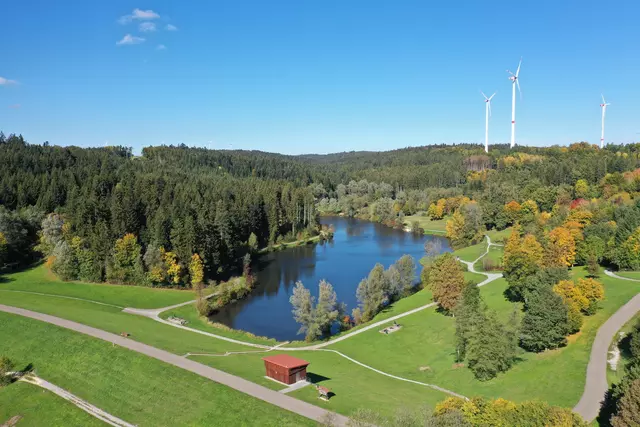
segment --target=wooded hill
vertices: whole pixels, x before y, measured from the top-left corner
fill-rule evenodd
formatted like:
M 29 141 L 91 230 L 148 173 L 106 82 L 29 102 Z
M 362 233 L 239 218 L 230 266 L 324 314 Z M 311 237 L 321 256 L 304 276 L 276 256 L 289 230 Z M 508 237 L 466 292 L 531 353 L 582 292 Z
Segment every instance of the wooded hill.
M 393 200 L 404 202 L 393 214 L 412 214 L 446 194 L 463 194 L 481 203 L 486 226 L 492 227 L 491 219 L 509 201 L 534 199 L 541 210 L 551 210 L 564 191 L 573 197 L 575 183 L 584 179 L 596 198 L 601 192 L 603 179 L 617 180 L 615 173 L 635 170 L 639 163 L 640 145 L 609 146 L 602 150 L 584 143 L 563 147 L 538 148 L 520 147 L 513 151 L 504 146 L 495 146 L 486 156 L 480 146 L 470 145 L 417 147 L 383 152 L 356 152 L 321 155 L 291 156 L 253 151 L 210 150 L 183 146 L 146 147 L 138 157 L 127 147 L 84 148 L 29 144 L 20 136 L 0 136 L 0 230 L 4 237 L 4 265 L 18 265 L 33 261 L 36 234 L 46 214 L 59 212 L 60 230 L 50 230 L 70 247 L 64 251 L 75 253 L 73 263 L 84 265 L 73 278 L 104 281 L 113 262 L 115 242 L 132 233 L 138 245 L 131 256 L 141 258 L 150 246 L 172 253 L 185 271 L 193 254 L 197 253 L 204 260 L 205 278 L 219 278 L 240 271 L 244 254 L 277 242 L 313 235 L 317 227 L 317 200 L 339 196 L 340 189 L 365 184 L 363 192 L 376 191 Z M 419 190 L 423 201 L 410 204 L 397 196 Z M 139 265 L 145 272 L 149 266 Z

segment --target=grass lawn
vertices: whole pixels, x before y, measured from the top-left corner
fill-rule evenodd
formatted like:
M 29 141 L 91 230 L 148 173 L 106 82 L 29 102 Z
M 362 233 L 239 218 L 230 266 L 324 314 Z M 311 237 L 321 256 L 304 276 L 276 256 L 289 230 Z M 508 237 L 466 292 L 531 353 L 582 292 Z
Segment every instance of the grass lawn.
M 114 347 L 109 343 L 31 319 L 0 312 L 0 353 L 9 357 L 21 367 L 31 363 L 39 376 L 69 391 L 106 411 L 131 423 L 142 426 L 275 425 L 316 425 L 311 421 L 184 370 L 119 347 Z M 49 422 L 47 412 L 39 412 L 38 416 Z
M 330 389 L 335 394 L 328 403 L 318 399 L 317 391 L 310 385 L 289 395 L 316 405 L 347 415 L 360 408 L 368 408 L 385 415 L 393 415 L 398 409 L 405 408 L 416 409 L 427 406 L 433 408 L 436 403 L 449 396 L 445 393 L 423 386 L 389 378 L 357 365 L 335 353 L 322 351 L 291 351 L 286 353 L 310 362 L 307 370 L 312 381 Z M 241 355 L 234 355 L 223 357 L 190 357 L 200 362 L 243 377 L 276 390 L 282 389 L 285 387 L 264 377 L 265 373 L 264 362 L 260 359 L 266 355 L 280 354 L 278 352 Z
M 415 221 L 419 222 L 420 227 L 424 229 L 424 234 L 434 234 L 438 235 L 446 233 L 446 223 L 449 218 L 445 218 L 441 220 L 430 220 L 428 216 L 412 215 L 410 216 L 406 216 L 404 221 L 405 225 L 411 225 Z
M 486 251 L 487 247 L 486 241 L 481 242 L 481 243 L 471 246 L 456 250 L 457 251 L 452 252 L 461 259 L 465 261 L 470 261 L 468 262 L 474 261 L 480 257 Z
M 235 351 L 250 350 L 250 347 L 203 336 L 194 332 L 185 331 L 141 316 L 121 312 L 118 308 L 82 301 L 27 294 L 0 291 L 0 301 L 4 304 L 27 309 L 63 318 L 118 334 L 122 332 L 127 332 L 131 334 L 131 339 L 145 343 L 180 355 L 191 352 L 223 353 L 227 351 Z
M 199 315 L 194 305 L 190 304 L 178 308 L 165 311 L 160 314 L 161 318 L 166 319 L 171 316 L 182 318 L 190 322 L 185 326 L 192 328 L 243 341 L 259 344 L 268 345 L 272 346 L 278 344 L 277 340 L 264 337 L 258 337 L 248 332 L 237 330 L 217 327 L 208 322 L 206 318 Z
M 4 275 L 0 284 L 0 289 L 17 290 L 67 296 L 91 300 L 123 307 L 148 308 L 158 308 L 168 306 L 195 299 L 194 292 L 186 290 L 162 289 L 144 287 L 76 282 L 65 282 L 58 279 L 43 265 L 31 269 L 16 273 Z
M 615 274 L 619 275 L 619 276 L 633 279 L 640 280 L 640 272 L 636 271 L 616 271 Z
M 512 228 L 510 227 L 503 230 L 498 231 L 494 229 L 486 232 L 485 234 L 488 235 L 492 242 L 493 243 L 503 244 L 508 238 L 511 234 Z
M 21 427 L 25 426 L 46 427 L 58 426 L 63 427 L 96 427 L 105 426 L 103 422 L 93 417 L 72 404 L 48 391 L 34 385 L 21 382 L 16 382 L 9 386 L 0 388 L 0 423 L 6 422 L 12 417 L 18 415 L 22 417 L 17 426 Z
M 486 256 L 479 260 L 474 264 L 474 268 L 478 271 L 485 271 L 483 265 L 483 261 L 486 259 L 493 261 L 493 265 L 502 265 L 502 261 L 504 253 L 504 248 L 500 246 L 490 246 L 488 252 Z M 492 272 L 499 272 L 496 270 Z
M 586 318 L 581 332 L 569 338 L 569 345 L 561 349 L 538 354 L 522 352 L 518 363 L 509 371 L 490 381 L 482 382 L 475 380 L 467 368 L 454 368 L 454 318 L 444 316 L 433 310 L 426 310 L 404 318 L 399 322 L 404 327 L 393 335 L 382 336 L 375 331 L 368 331 L 352 338 L 329 346 L 376 368 L 404 377 L 437 384 L 467 396 L 479 395 L 493 398 L 500 397 L 517 401 L 536 399 L 547 401 L 551 404 L 572 407 L 579 399 L 583 390 L 586 370 L 592 343 L 598 328 L 621 306 L 640 290 L 640 284 L 603 276 L 599 279 L 605 284 L 606 300 L 602 302 L 600 310 L 594 315 Z M 501 279 L 482 288 L 481 292 L 490 308 L 496 309 L 505 320 L 514 305 L 504 300 L 503 293 L 507 282 Z M 574 269 L 574 277 L 583 277 L 587 273 L 582 269 Z M 432 370 L 422 372 L 418 371 L 418 366 L 429 366 Z

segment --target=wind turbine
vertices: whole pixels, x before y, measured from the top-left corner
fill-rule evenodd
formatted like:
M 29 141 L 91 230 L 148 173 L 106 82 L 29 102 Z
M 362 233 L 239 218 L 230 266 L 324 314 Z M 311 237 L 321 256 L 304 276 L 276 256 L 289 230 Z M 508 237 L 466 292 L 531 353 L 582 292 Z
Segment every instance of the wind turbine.
M 485 99 L 486 108 L 486 119 L 485 140 L 485 152 L 489 153 L 488 152 L 489 140 L 489 118 L 491 115 L 491 101 L 492 99 L 495 95 L 495 93 L 488 97 L 482 92 L 481 93 Z
M 519 62 L 517 70 L 515 74 L 508 70 L 506 71 L 512 75 L 508 78 L 512 81 L 512 110 L 511 133 L 511 141 L 510 146 L 512 149 L 515 145 L 515 115 L 516 93 L 516 84 L 521 97 L 521 92 L 518 78 L 521 65 L 522 57 Z
M 601 95 L 602 97 L 602 104 L 599 105 L 602 109 L 602 126 L 601 131 L 600 148 L 604 148 L 604 137 L 605 121 L 605 117 L 606 109 L 610 104 L 606 102 L 603 95 Z

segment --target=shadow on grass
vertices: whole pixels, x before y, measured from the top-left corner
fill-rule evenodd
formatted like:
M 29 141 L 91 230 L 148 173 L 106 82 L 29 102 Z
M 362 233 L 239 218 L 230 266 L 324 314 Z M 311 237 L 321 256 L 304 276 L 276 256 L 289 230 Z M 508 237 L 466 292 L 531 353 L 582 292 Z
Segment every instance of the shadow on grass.
M 326 381 L 330 380 L 332 378 L 325 377 L 325 376 L 309 372 L 307 372 L 307 380 L 313 384 L 317 384 Z

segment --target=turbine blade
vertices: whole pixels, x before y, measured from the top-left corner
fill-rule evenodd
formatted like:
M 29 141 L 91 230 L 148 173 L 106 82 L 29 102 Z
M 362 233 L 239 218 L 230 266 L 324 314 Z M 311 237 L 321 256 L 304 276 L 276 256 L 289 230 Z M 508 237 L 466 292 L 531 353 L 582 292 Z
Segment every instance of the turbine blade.
M 491 109 L 491 102 L 488 103 L 489 116 L 493 115 L 492 114 Z
M 484 92 L 481 91 L 481 93 L 485 99 L 488 99 L 486 95 L 485 96 Z
M 495 96 L 496 92 L 494 92 L 488 99 L 490 102 L 491 100 L 494 96 Z
M 515 74 L 516 77 L 518 77 L 521 66 L 522 61 L 522 57 L 521 56 L 517 70 Z
M 518 88 L 518 90 L 520 94 L 520 99 L 522 99 L 522 94 L 521 89 L 519 84 L 519 80 L 515 79 L 517 80 L 515 81 Z
M 603 102 L 603 104 L 607 104 L 606 103 L 605 99 L 602 93 L 601 95 Z

